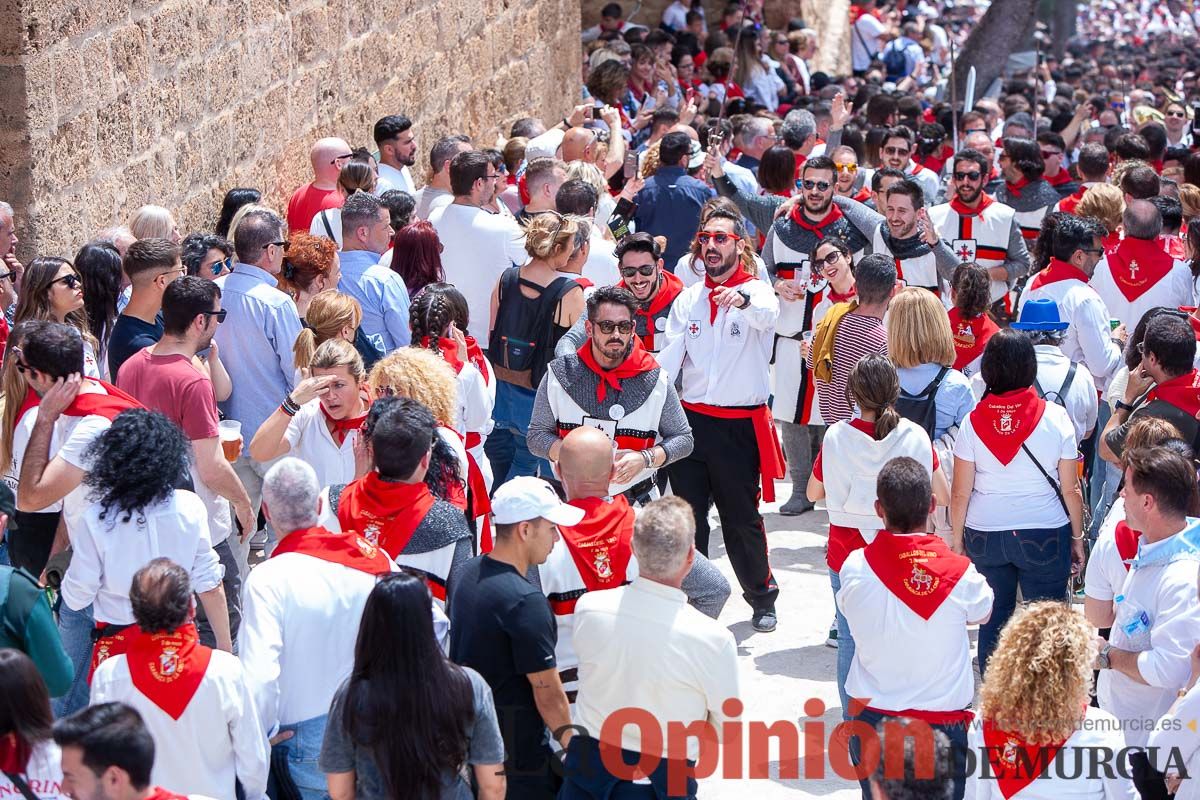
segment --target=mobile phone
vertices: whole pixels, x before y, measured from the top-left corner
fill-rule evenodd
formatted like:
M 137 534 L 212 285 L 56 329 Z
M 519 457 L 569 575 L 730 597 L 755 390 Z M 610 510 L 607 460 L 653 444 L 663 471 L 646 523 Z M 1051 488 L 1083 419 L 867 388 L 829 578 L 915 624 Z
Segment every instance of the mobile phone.
M 708 138 L 710 150 L 716 149 L 718 152 L 723 145 L 724 137 L 724 132 L 720 130 L 715 130 L 710 133 Z
M 1194 101 L 1192 104 L 1192 129 L 1196 132 L 1200 132 L 1200 101 Z
M 585 120 L 594 120 L 595 116 L 595 106 L 589 106 L 585 113 Z
M 623 168 L 624 180 L 629 181 L 636 177 L 638 170 L 638 156 L 636 152 L 631 151 L 626 154 Z
M 629 224 L 637 208 L 636 204 L 624 198 L 619 198 L 613 213 L 610 217 L 607 224 L 615 240 L 619 242 L 623 237 L 629 234 Z

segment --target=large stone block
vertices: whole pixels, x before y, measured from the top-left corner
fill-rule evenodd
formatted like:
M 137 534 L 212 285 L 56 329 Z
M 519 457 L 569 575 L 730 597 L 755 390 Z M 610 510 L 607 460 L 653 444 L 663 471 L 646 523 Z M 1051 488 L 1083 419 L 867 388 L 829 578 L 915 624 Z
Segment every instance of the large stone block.
M 113 31 L 110 44 L 113 77 L 116 91 L 120 92 L 130 87 L 142 84 L 149 77 L 149 59 L 145 31 L 141 25 L 130 24 Z

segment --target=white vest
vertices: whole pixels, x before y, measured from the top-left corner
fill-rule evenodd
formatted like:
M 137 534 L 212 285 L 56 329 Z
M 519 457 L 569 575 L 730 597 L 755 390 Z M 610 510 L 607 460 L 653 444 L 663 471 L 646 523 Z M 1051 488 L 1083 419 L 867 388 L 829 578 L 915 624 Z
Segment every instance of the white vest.
M 664 404 L 671 386 L 664 370 L 659 370 L 657 382 L 651 394 L 643 404 L 635 409 L 625 409 L 625 414 L 618 420 L 591 417 L 578 405 L 556 377 L 552 368 L 546 371 L 547 397 L 560 438 L 576 427 L 589 426 L 602 430 L 613 440 L 617 449 L 647 449 L 663 439 L 658 429 Z M 609 494 L 616 495 L 656 474 L 654 469 L 643 469 L 628 483 L 610 483 Z
M 858 529 L 867 543 L 871 542 L 885 523 L 875 514 L 876 480 L 884 465 L 893 458 L 907 456 L 917 460 L 932 476 L 932 445 L 925 430 L 908 419 L 901 419 L 899 425 L 884 439 L 878 441 L 844 421 L 828 426 L 822 446 L 823 482 L 829 523 Z
M 951 243 L 951 248 L 962 263 L 973 261 L 985 269 L 1004 265 L 1016 212 L 1011 207 L 997 201 L 990 204 L 981 216 L 963 217 L 953 210 L 949 203 L 934 206 L 929 211 L 930 218 L 942 238 Z M 991 280 L 990 300 L 994 302 L 1004 296 L 1008 290 L 1007 281 Z
M 925 288 L 937 288 L 940 282 L 938 277 L 936 259 L 935 254 L 931 251 L 922 256 L 903 260 L 895 259 L 899 277 L 905 280 L 907 285 Z M 883 232 L 886 222 L 877 226 L 872 238 L 872 252 L 893 255 L 883 239 Z

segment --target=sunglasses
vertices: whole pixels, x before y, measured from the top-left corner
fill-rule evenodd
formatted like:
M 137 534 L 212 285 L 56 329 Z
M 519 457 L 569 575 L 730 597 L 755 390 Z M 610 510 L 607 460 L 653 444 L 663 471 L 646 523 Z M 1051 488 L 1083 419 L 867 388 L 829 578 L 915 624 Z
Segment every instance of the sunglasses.
M 51 282 L 51 286 L 55 283 L 62 283 L 70 289 L 75 289 L 81 285 L 81 280 L 78 275 L 70 274 L 56 279 Z
M 17 273 L 15 271 L 11 271 L 6 273 L 0 274 L 0 280 L 11 279 L 15 277 Z
M 813 267 L 820 271 L 827 267 L 834 265 L 843 255 L 840 251 L 835 250 L 823 258 L 814 258 L 812 262 Z
M 1040 153 L 1043 159 L 1047 160 L 1054 157 L 1063 155 L 1059 152 L 1047 151 L 1041 151 Z
M 959 172 L 957 171 L 953 173 L 955 180 L 960 181 L 977 181 L 981 179 L 982 173 L 978 171 L 966 172 Z
M 816 189 L 822 192 L 826 191 L 831 187 L 831 183 L 823 181 L 815 181 L 806 179 L 800 182 L 802 186 L 805 190 L 809 190 Z
M 270 242 L 264 245 L 262 249 L 266 249 L 269 247 L 274 246 L 282 248 L 285 252 L 288 248 L 290 242 L 281 240 L 277 241 Z
M 975 128 L 973 129 L 965 129 L 963 132 L 964 135 L 968 135 L 976 133 L 986 133 L 986 128 Z
M 335 165 L 346 160 L 353 158 L 353 153 L 349 153 L 347 154 L 339 155 L 329 162 Z
M 608 320 L 602 320 L 591 323 L 596 327 L 604 334 L 608 335 L 618 330 L 623 334 L 630 334 L 634 329 L 634 323 L 631 321 L 626 321 L 616 322 Z
M 225 271 L 233 272 L 234 258 L 231 256 L 213 263 L 210 266 L 211 273 L 215 276 L 222 274 Z
M 883 148 L 883 152 L 888 155 L 893 155 L 898 156 L 909 155 L 910 149 L 906 148 L 894 147 L 891 146 Z
M 834 164 L 835 170 L 839 173 L 856 174 L 859 165 L 853 163 L 847 164 Z
M 702 246 L 706 245 L 711 241 L 718 246 L 722 246 L 731 241 L 740 241 L 742 237 L 735 234 L 721 232 L 717 233 L 702 232 L 697 234 L 696 239 L 697 243 Z
M 1104 248 L 1078 248 L 1083 252 L 1091 254 L 1104 254 Z
M 18 359 L 15 363 L 15 367 L 19 374 L 23 375 L 29 372 L 36 371 L 26 363 Z
M 201 314 L 207 317 L 216 317 L 218 324 L 223 323 L 225 320 L 228 312 L 224 309 L 213 311 L 202 311 Z
M 638 267 L 624 267 L 620 268 L 620 273 L 623 278 L 631 278 L 636 275 L 640 275 L 646 277 L 650 277 L 654 275 L 656 266 L 652 264 Z
M 1175 112 L 1167 112 L 1165 116 L 1173 118 L 1177 118 L 1182 119 L 1186 118 L 1186 113 L 1181 111 Z

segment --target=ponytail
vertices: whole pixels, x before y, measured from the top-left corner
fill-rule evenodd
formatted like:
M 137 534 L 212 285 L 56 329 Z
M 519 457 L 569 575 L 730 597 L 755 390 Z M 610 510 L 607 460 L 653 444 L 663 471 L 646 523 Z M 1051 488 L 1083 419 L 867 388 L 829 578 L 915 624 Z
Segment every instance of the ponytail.
M 305 325 L 301 330 L 295 341 L 293 348 L 294 364 L 297 369 L 307 369 L 315 352 L 317 345 L 316 333 L 312 328 Z
M 899 378 L 894 364 L 883 354 L 872 354 L 861 359 L 852 369 L 847 379 L 846 396 L 849 404 L 858 406 L 860 410 L 872 413 L 876 416 L 874 434 L 876 440 L 882 440 L 898 427 L 901 418 L 894 405 L 900 394 Z
M 893 405 L 888 405 L 877 411 L 874 436 L 877 441 L 882 440 L 898 427 L 901 417 Z

